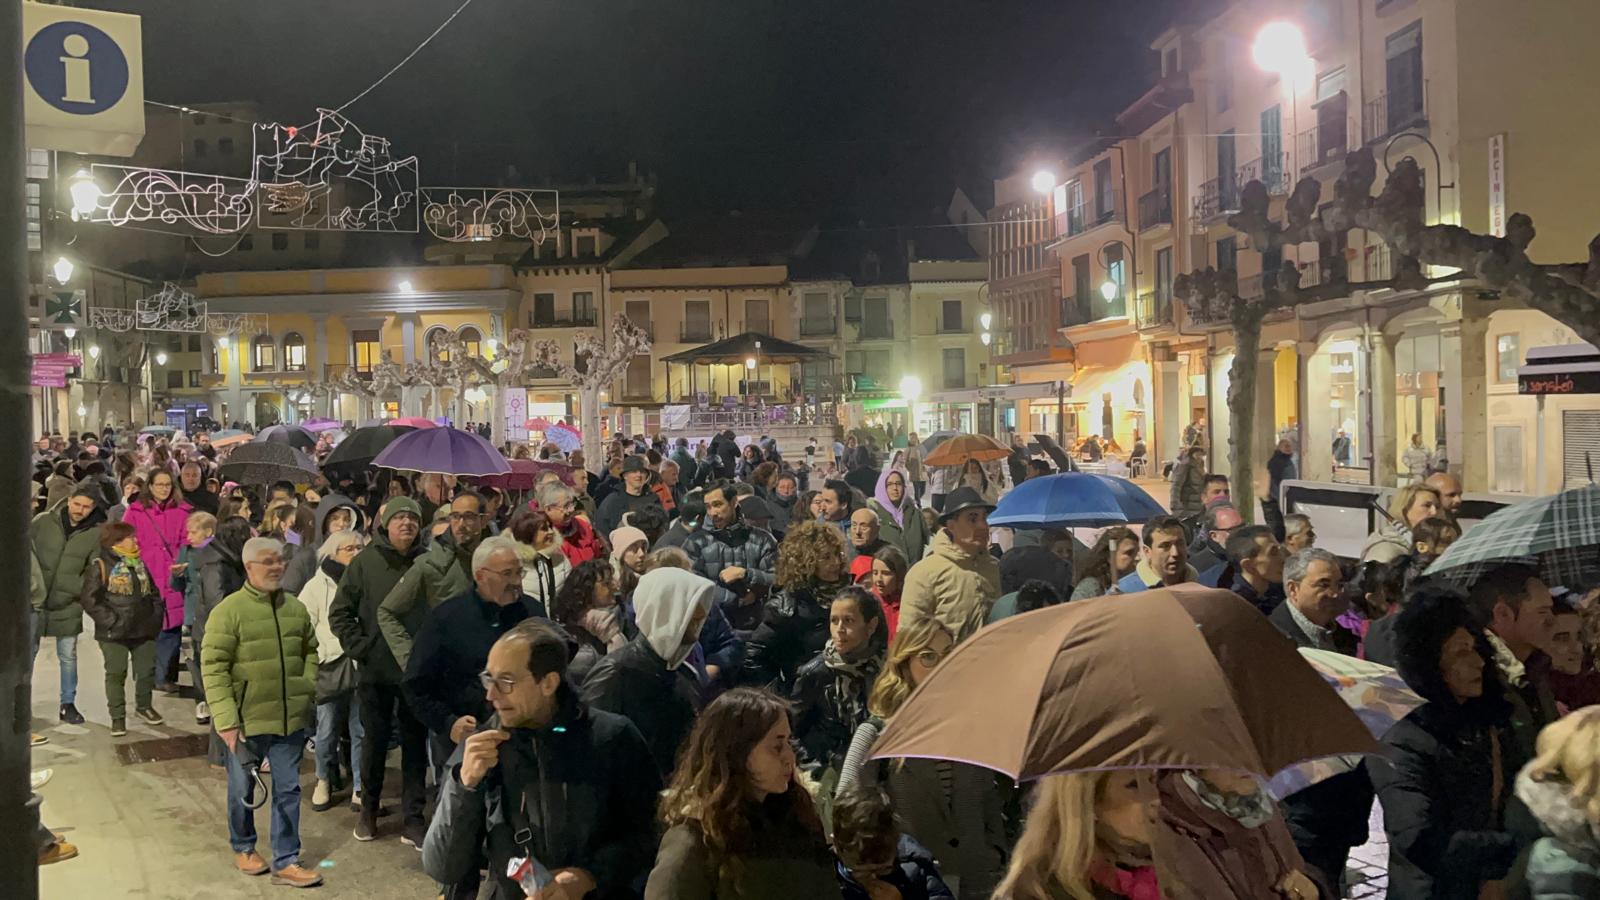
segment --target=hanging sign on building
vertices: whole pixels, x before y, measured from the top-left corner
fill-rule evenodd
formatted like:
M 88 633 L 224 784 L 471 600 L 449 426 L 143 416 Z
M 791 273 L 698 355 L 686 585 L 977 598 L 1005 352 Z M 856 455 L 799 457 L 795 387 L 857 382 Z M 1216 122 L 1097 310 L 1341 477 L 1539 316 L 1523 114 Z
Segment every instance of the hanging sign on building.
M 1489 198 L 1489 225 L 1491 234 L 1498 237 L 1504 237 L 1506 233 L 1505 156 L 1505 133 L 1500 133 L 1489 137 L 1488 154 Z
M 507 387 L 499 390 L 500 401 L 503 405 L 506 433 L 503 440 L 518 442 L 527 441 L 529 436 L 528 424 L 527 392 L 526 388 Z
M 145 132 L 140 16 L 24 1 L 23 66 L 27 88 L 24 96 L 27 146 L 34 148 L 117 156 L 132 156 Z

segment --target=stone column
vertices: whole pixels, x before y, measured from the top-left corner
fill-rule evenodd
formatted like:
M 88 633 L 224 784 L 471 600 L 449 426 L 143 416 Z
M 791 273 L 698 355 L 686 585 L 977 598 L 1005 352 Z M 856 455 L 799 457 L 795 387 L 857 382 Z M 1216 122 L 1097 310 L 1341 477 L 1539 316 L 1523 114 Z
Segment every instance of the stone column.
M 326 382 L 328 377 L 329 353 L 325 315 L 313 316 L 314 326 L 314 338 L 316 346 L 316 357 L 312 362 L 313 370 L 312 379 L 321 382 Z M 319 395 L 317 404 L 318 416 L 333 417 L 333 411 L 336 398 L 329 393 L 325 392 Z
M 1381 486 L 1396 485 L 1398 444 L 1396 432 L 1397 425 L 1395 359 L 1398 335 L 1388 335 L 1378 331 L 1370 331 L 1367 335 L 1366 345 L 1369 358 L 1370 382 L 1367 386 L 1369 394 L 1371 429 L 1369 451 L 1372 455 L 1371 461 L 1374 483 Z
M 1321 431 L 1312 427 L 1312 402 L 1327 403 L 1325 381 L 1320 385 L 1313 400 L 1311 385 L 1315 368 L 1313 357 L 1318 348 L 1315 341 L 1302 341 L 1295 344 L 1298 363 L 1298 418 L 1299 454 L 1296 460 L 1299 478 L 1311 480 L 1327 480 L 1331 471 L 1331 444 Z M 1324 364 L 1322 374 L 1326 375 Z
M 1152 362 L 1155 398 L 1152 434 L 1148 435 L 1150 459 L 1149 471 L 1159 477 L 1162 461 L 1173 458 L 1180 446 L 1182 430 L 1187 423 L 1185 396 L 1189 388 L 1179 360 L 1172 359 Z
M 416 314 L 402 314 L 397 317 L 401 325 L 402 335 L 402 364 L 410 364 L 416 360 L 416 332 L 417 318 Z
M 1451 472 L 1460 477 L 1466 491 L 1487 491 L 1489 487 L 1487 408 L 1487 358 L 1488 314 L 1468 308 L 1461 320 L 1441 325 L 1446 424 L 1446 457 Z
M 249 343 L 249 336 L 242 334 L 230 337 L 228 348 L 228 361 L 226 365 L 226 383 L 228 391 L 229 415 L 230 420 L 246 421 L 247 417 L 243 414 L 244 408 L 244 398 L 242 384 L 242 357 L 247 350 Z
M 1274 346 L 1261 348 L 1257 358 L 1257 375 L 1255 399 L 1254 432 L 1254 470 L 1260 477 L 1265 477 L 1265 466 L 1275 447 L 1277 440 L 1276 413 L 1276 358 L 1279 350 Z M 1253 485 L 1238 485 L 1231 488 L 1232 497 L 1255 497 Z

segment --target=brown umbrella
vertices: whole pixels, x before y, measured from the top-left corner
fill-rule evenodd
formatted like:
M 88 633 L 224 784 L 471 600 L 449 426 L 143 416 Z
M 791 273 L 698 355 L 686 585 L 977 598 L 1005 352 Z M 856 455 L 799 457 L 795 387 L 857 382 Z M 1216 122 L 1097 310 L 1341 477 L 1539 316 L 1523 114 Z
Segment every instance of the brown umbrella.
M 968 460 L 975 459 L 981 462 L 1003 459 L 1010 455 L 1010 451 L 992 438 L 984 435 L 963 434 L 945 440 L 924 459 L 924 464 L 931 466 L 953 466 L 964 465 Z
M 874 757 L 915 757 L 945 759 L 983 766 L 1022 780 L 1056 773 L 1102 768 L 1154 767 L 1239 769 L 1268 776 L 1305 759 L 1339 754 L 1380 752 L 1377 743 L 1351 710 L 1266 618 L 1233 592 L 1189 586 L 1073 602 L 1009 618 L 985 628 L 955 649 L 898 711 L 875 746 Z

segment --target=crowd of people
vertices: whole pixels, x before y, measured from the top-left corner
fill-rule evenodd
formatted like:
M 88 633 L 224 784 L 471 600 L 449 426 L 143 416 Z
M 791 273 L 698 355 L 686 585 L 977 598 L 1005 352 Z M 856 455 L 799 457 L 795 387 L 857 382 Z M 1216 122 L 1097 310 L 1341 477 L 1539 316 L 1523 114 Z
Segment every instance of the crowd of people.
M 1366 842 L 1374 797 L 1383 807 L 1393 898 L 1600 897 L 1600 677 L 1594 668 L 1600 625 L 1593 584 L 1555 593 L 1535 569 L 1506 565 L 1461 591 L 1423 573 L 1459 535 L 1460 482 L 1441 472 L 1397 492 L 1390 516 L 1353 568 L 1320 547 L 1305 516 L 1268 514 L 1269 525 L 1248 525 L 1225 477 L 1207 472 L 1203 447 L 1189 449 L 1174 472 L 1172 514 L 1102 530 L 1086 545 L 1072 531 L 991 529 L 987 518 L 1007 485 L 1054 472 L 1019 446 L 1010 462 L 928 468 L 915 433 L 898 450 L 857 435 L 791 463 L 768 438 L 742 442 L 729 431 L 704 442 L 615 438 L 601 467 L 544 471 L 528 496 L 445 476 L 333 469 L 312 484 L 233 485 L 220 478 L 207 440 L 128 440 L 86 434 L 64 447 L 40 441 L 34 527 L 34 642 L 56 640 L 60 722 L 84 724 L 77 706 L 77 640 L 87 614 L 103 657 L 112 737 L 127 734 L 129 677 L 138 721 L 160 726 L 154 693 L 176 693 L 186 633 L 196 722 L 211 726 L 213 762 L 227 769 L 228 835 L 235 870 L 298 888 L 323 881 L 300 857 L 301 764 L 314 751 L 313 815 L 348 816 L 354 839 L 411 845 L 445 897 L 490 897 L 799 900 L 822 898 L 1340 898 L 1349 851 Z M 1385 735 L 1386 754 L 1283 798 L 1241 772 L 1083 772 L 1018 785 L 987 769 L 941 759 L 870 760 L 875 739 L 943 659 L 987 624 L 1052 605 L 1192 583 L 1235 591 L 1297 645 L 1392 665 L 1424 703 Z M 69 858 L 75 849 L 41 827 L 40 863 Z M 382 802 L 392 753 L 399 753 L 398 816 Z M 508 455 L 574 462 L 548 446 L 508 448 Z M 253 809 L 268 806 L 270 854 L 261 853 Z M 983 709 L 950 711 L 982 729 Z

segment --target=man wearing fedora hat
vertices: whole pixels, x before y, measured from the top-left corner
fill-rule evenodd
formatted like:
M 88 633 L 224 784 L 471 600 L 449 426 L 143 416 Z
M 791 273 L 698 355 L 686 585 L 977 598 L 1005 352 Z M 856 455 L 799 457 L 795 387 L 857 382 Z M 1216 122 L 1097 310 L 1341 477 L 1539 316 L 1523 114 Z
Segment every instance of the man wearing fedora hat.
M 597 526 L 600 534 L 609 534 L 623 524 L 623 515 L 651 506 L 664 510 L 657 495 L 646 488 L 650 474 L 645 458 L 638 455 L 630 455 L 624 458 L 621 470 L 623 490 L 610 493 L 601 504 L 597 513 Z
M 988 513 L 995 507 L 971 487 L 960 487 L 947 496 L 939 521 L 941 528 L 931 543 L 928 555 L 908 570 L 902 595 L 900 626 L 903 630 L 926 616 L 936 619 L 960 642 L 982 627 L 999 593 L 999 566 L 989 551 Z

